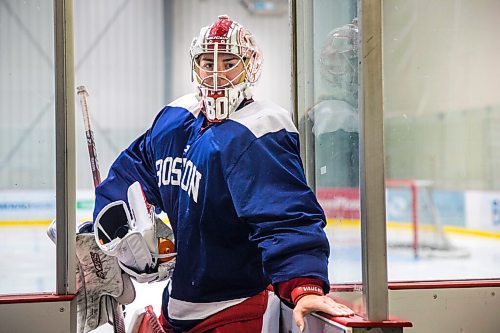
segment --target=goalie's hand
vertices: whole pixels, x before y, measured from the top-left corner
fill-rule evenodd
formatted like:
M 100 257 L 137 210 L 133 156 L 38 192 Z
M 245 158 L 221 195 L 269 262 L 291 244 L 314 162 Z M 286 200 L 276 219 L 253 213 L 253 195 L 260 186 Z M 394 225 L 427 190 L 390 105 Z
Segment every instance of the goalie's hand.
M 99 247 L 106 255 L 117 258 L 121 269 L 139 282 L 148 282 L 159 281 L 170 277 L 173 272 L 175 264 L 175 260 L 166 261 L 176 256 L 176 252 L 171 253 L 159 254 L 159 247 L 154 225 L 154 221 L 148 221 L 152 228 L 140 230 L 132 227 L 135 221 L 131 219 L 131 214 L 125 202 L 120 200 L 108 204 L 100 211 L 94 224 L 94 229 L 95 241 Z M 143 219 L 150 218 L 149 216 Z
M 99 213 L 94 224 L 95 239 L 100 249 L 106 254 L 117 258 L 122 269 L 139 282 L 145 282 L 160 281 L 168 278 L 172 275 L 175 264 L 175 243 L 173 232 L 155 213 L 154 207 L 147 203 L 140 184 L 136 182 L 129 187 L 127 194 L 128 204 L 121 200 L 108 203 Z
M 307 295 L 302 297 L 298 300 L 296 305 L 293 311 L 293 317 L 295 322 L 299 328 L 302 333 L 305 327 L 304 318 L 307 315 L 311 313 L 320 311 L 333 316 L 347 316 L 354 315 L 354 312 L 348 307 L 342 304 L 336 302 L 331 298 L 327 296 L 311 295 Z

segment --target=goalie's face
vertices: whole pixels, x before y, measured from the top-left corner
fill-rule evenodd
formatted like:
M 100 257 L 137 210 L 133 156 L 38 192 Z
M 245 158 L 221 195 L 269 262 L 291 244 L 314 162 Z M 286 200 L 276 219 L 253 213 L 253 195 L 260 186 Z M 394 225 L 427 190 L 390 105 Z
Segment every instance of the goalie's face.
M 217 91 L 221 89 L 234 87 L 245 80 L 245 68 L 243 60 L 240 56 L 230 53 L 221 53 L 215 52 L 213 53 L 202 53 L 195 61 L 196 71 L 199 76 L 200 85 L 212 89 L 213 91 Z

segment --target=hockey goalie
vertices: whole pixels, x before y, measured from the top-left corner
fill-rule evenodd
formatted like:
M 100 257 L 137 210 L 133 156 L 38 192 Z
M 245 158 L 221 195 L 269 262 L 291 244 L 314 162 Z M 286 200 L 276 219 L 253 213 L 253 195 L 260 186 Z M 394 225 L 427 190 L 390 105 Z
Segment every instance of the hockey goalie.
M 192 77 L 198 91 L 179 98 L 163 108 L 148 129 L 119 154 L 113 163 L 106 178 L 96 189 L 93 230 L 97 247 L 106 255 L 116 259 L 121 270 L 140 282 L 158 281 L 172 276 L 162 295 L 162 305 L 158 323 L 166 332 L 185 333 L 274 333 L 279 331 L 280 301 L 293 308 L 294 319 L 300 329 L 304 331 L 304 316 L 314 311 L 321 311 L 334 316 L 352 315 L 353 311 L 325 295 L 329 290 L 328 272 L 329 242 L 323 229 L 326 224 L 324 213 L 306 180 L 300 156 L 298 132 L 288 111 L 272 103 L 254 99 L 252 88 L 261 74 L 263 57 L 254 37 L 246 28 L 226 15 L 220 15 L 214 23 L 201 29 L 190 47 Z M 154 208 L 145 205 L 144 198 L 167 215 L 174 234 L 154 217 Z M 175 241 L 175 262 L 167 249 L 166 241 Z

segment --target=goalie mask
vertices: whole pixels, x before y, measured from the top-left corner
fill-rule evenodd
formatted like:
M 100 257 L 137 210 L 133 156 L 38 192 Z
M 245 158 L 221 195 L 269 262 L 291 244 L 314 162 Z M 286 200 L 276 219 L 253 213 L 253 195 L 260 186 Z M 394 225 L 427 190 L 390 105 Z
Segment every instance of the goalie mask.
M 333 88 L 331 91 L 334 98 L 348 103 L 357 109 L 358 101 L 358 53 L 359 47 L 357 19 L 354 19 L 352 24 L 348 24 L 334 30 L 329 33 L 321 51 L 320 62 L 321 75 L 325 81 L 329 83 Z
M 217 22 L 202 28 L 198 37 L 194 38 L 190 50 L 192 69 L 192 80 L 196 79 L 202 104 L 202 111 L 209 122 L 219 122 L 228 118 L 230 114 L 236 110 L 243 100 L 251 98 L 250 88 L 260 77 L 263 59 L 252 34 L 238 23 L 229 19 L 227 15 L 220 15 Z

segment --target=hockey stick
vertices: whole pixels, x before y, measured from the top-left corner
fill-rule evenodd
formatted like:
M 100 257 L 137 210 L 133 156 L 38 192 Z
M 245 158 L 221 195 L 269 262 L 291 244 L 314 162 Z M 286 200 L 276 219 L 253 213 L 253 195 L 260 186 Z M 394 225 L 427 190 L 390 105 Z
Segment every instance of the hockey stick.
M 83 118 L 88 150 L 89 153 L 90 163 L 93 179 L 95 189 L 101 182 L 96 150 L 95 145 L 94 135 L 91 126 L 90 116 L 88 108 L 87 97 L 89 95 L 87 90 L 85 86 L 78 86 L 77 89 L 77 93 L 80 98 L 80 102 L 82 110 Z
M 94 137 L 91 126 L 90 115 L 87 102 L 88 92 L 85 86 L 80 86 L 76 89 L 79 96 L 82 110 L 88 150 L 89 153 L 90 163 L 93 179 L 94 187 L 95 189 L 101 182 Z M 114 298 L 110 297 L 110 306 L 112 307 L 113 325 L 114 333 L 125 333 L 124 316 L 120 305 Z

